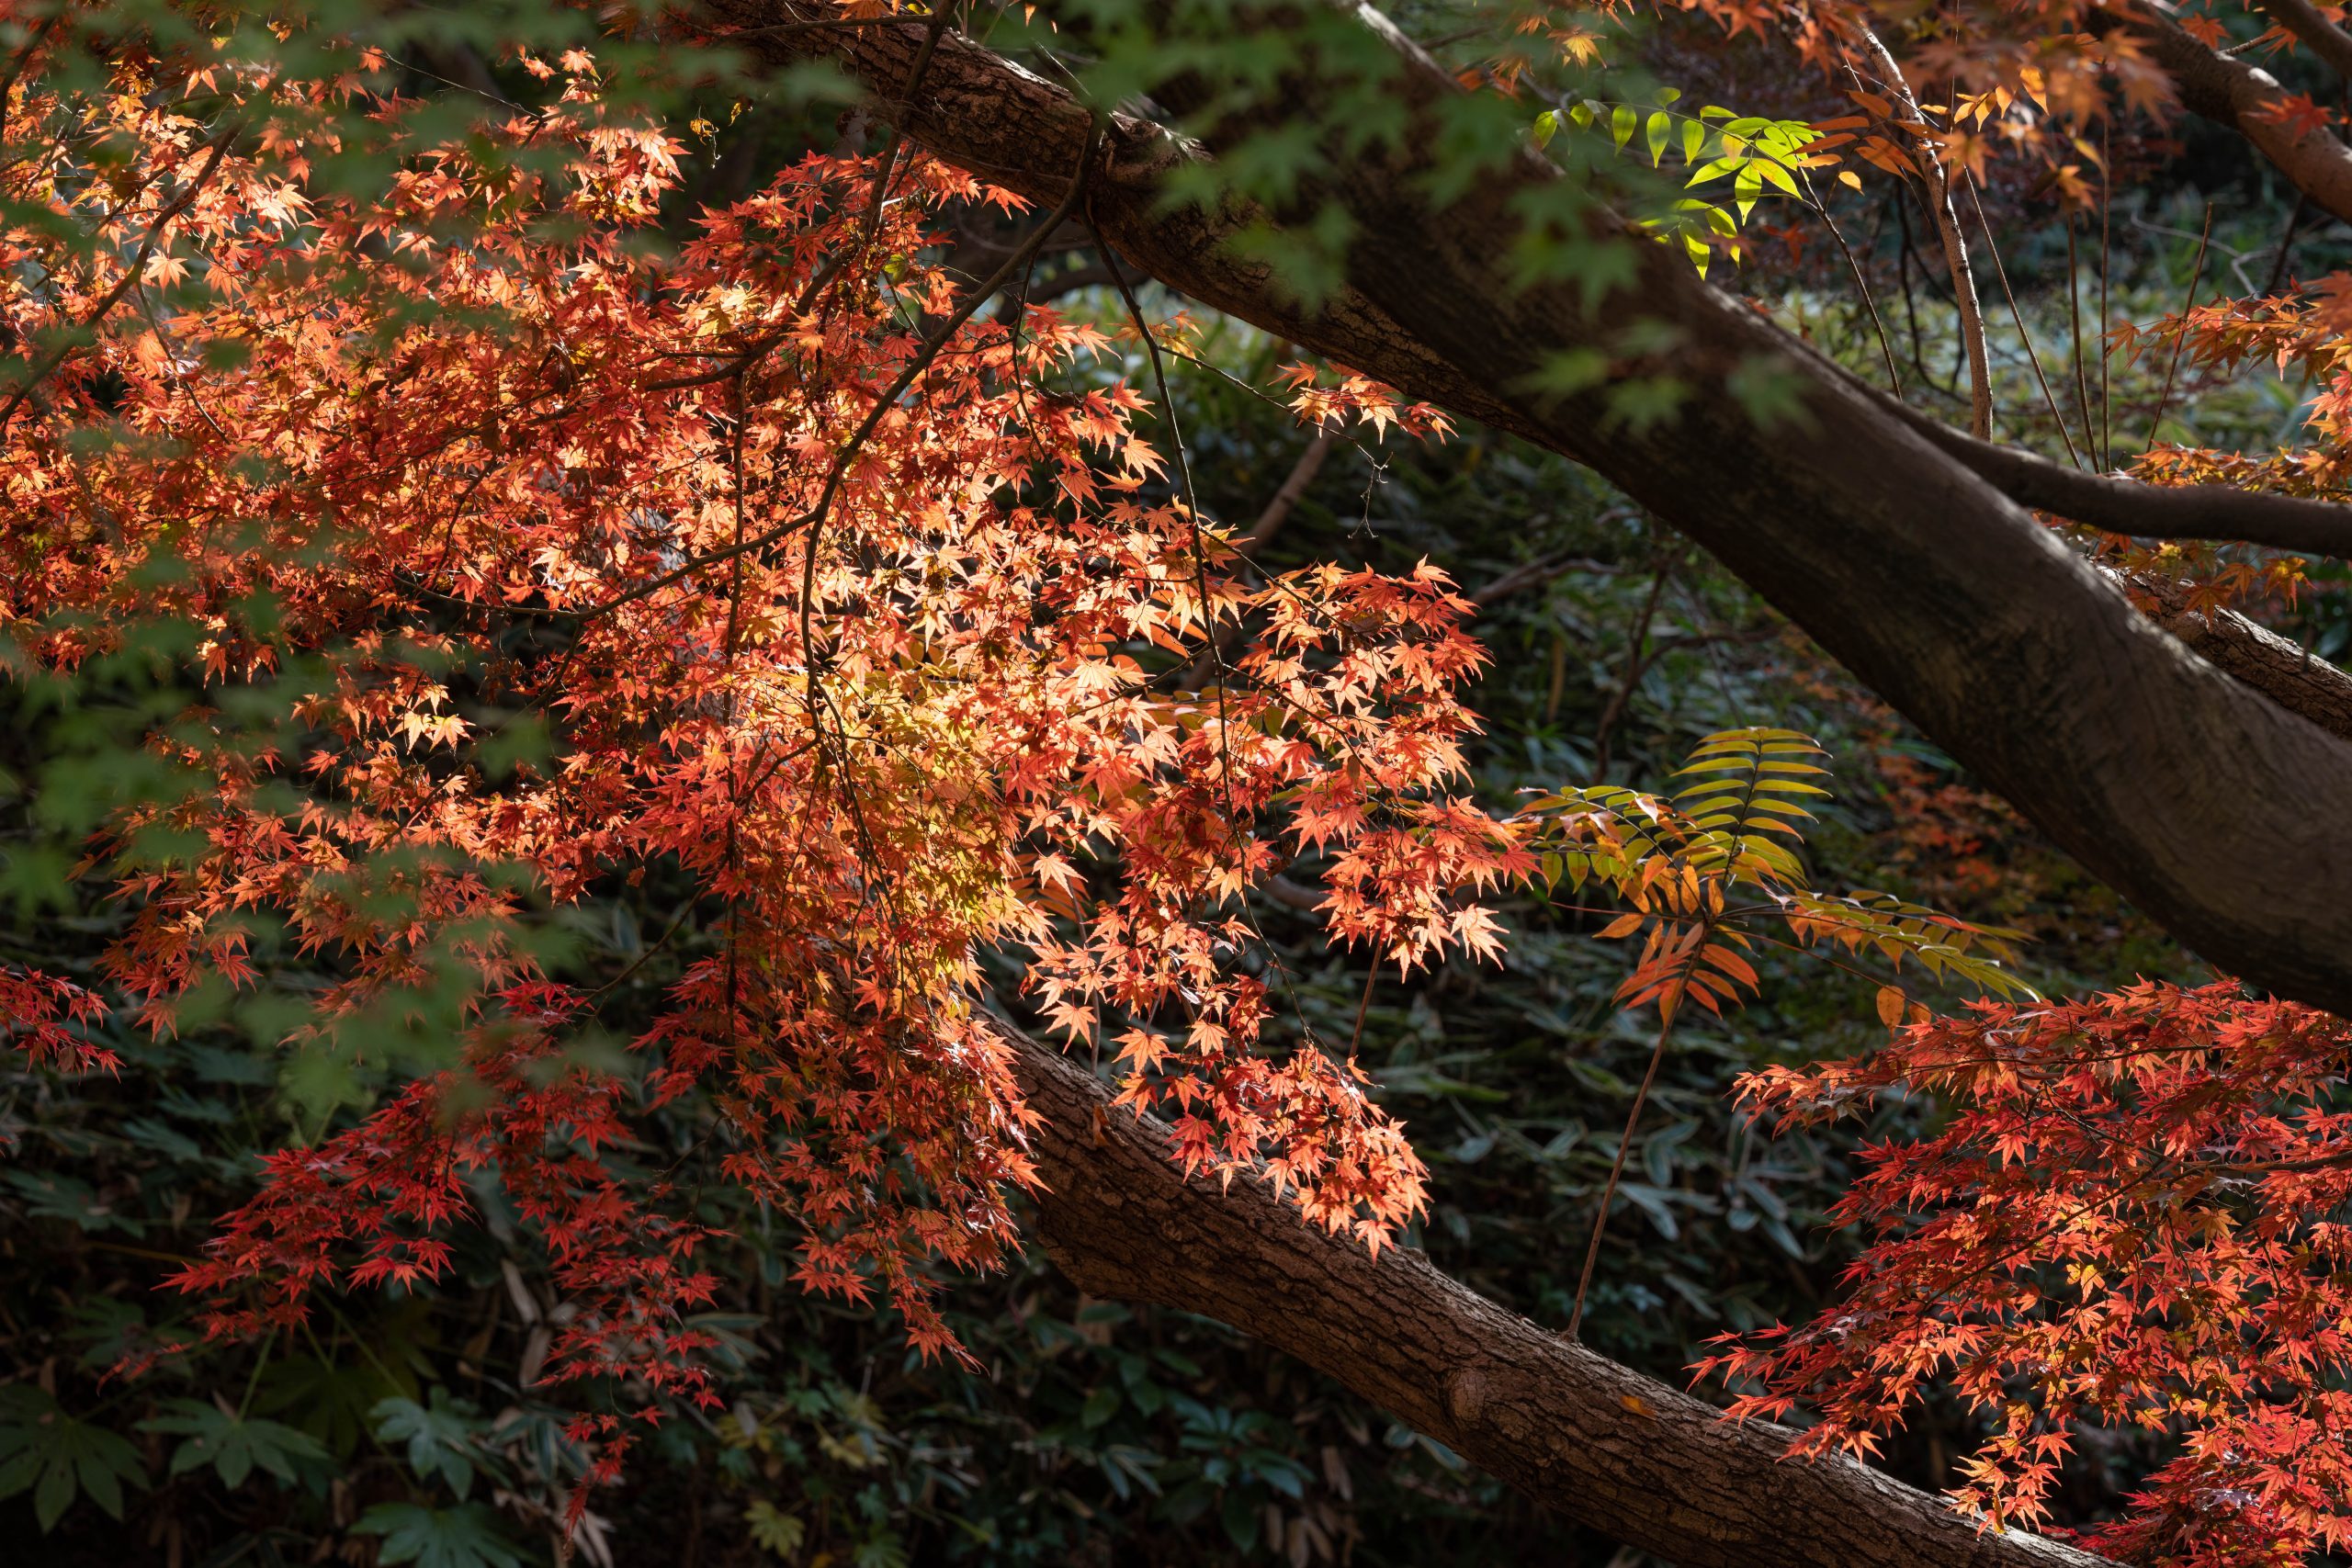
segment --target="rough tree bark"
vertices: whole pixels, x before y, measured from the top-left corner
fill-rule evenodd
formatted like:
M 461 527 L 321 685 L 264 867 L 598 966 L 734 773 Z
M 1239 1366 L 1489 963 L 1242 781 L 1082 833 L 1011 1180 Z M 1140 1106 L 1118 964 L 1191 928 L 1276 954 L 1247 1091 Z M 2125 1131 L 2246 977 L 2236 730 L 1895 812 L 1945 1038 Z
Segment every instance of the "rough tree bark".
M 1038 1198 L 1040 1236 L 1057 1265 L 1090 1293 L 1210 1314 L 1316 1367 L 1554 1511 L 1687 1568 L 2095 1568 L 2105 1561 L 2022 1532 L 1983 1533 L 1939 1500 L 1849 1461 L 1787 1461 L 1788 1429 L 1765 1423 L 1730 1424 L 1713 1408 L 1565 1339 L 1450 1280 L 1418 1251 L 1390 1248 L 1379 1257 L 1302 1224 L 1296 1212 L 1257 1181 L 1185 1180 L 1170 1158 L 1166 1124 L 1112 1106 L 1104 1086 L 1057 1051 L 1008 1031 L 1025 1096 L 1043 1121 L 1033 1147 L 1046 1190 Z
M 1320 190 L 1382 240 L 1351 254 L 1349 288 L 1309 315 L 1223 243 L 1247 213 L 1162 209 L 1160 179 L 1181 159 L 1201 155 L 1150 121 L 1114 116 L 1088 183 L 1087 217 L 1126 260 L 1187 294 L 1473 418 L 1523 435 L 1590 465 L 1711 551 L 2075 857 L 2216 964 L 2283 995 L 2352 1012 L 2352 745 L 2219 671 L 2148 619 L 1984 474 L 1992 458 L 1927 435 L 1897 407 L 1702 281 L 1664 246 L 1637 244 L 1637 281 L 1599 315 L 1566 289 L 1516 289 L 1508 265 L 1519 191 L 1558 174 L 1533 151 L 1439 216 L 1421 204 L 1410 161 L 1340 163 Z M 707 14 L 742 29 L 743 46 L 781 62 L 815 55 L 835 60 L 919 142 L 991 180 L 1049 201 L 1069 187 L 1092 118 L 1068 92 L 950 31 L 910 96 L 900 96 L 925 30 L 921 22 L 806 31 L 802 0 L 708 0 Z M 1669 357 L 1611 360 L 1615 377 L 1673 372 L 1692 388 L 1680 415 L 1637 432 L 1613 423 L 1603 389 L 1547 401 L 1512 389 L 1557 351 L 1612 347 L 1611 325 L 1634 313 L 1672 327 L 1682 344 Z M 2215 519 L 2260 500 L 2249 534 L 2287 513 L 2332 527 L 2339 509 L 2222 491 L 2154 502 L 2151 526 L 2177 526 L 2177 511 L 2202 504 Z M 1457 86 L 1368 6 L 1355 14 L 1397 52 L 1401 92 L 1423 113 Z M 1760 367 L 1797 387 L 1807 419 L 1766 432 L 1742 412 L 1731 383 Z M 2109 480 L 2068 492 L 2081 520 L 2132 532 L 2131 501 L 2155 492 Z M 2049 480 L 2047 466 L 2008 464 L 2018 483 Z M 1313 114 L 1315 83 L 1299 83 L 1295 112 Z M 2291 879 L 2248 874 L 2265 866 L 2294 866 Z
M 2302 126 L 2279 113 L 2289 96 L 2275 77 L 2253 64 L 2206 47 L 2169 17 L 2144 6 L 2137 17 L 2105 11 L 2092 12 L 2086 24 L 2095 28 L 2125 27 L 2142 39 L 2150 59 L 2172 79 L 2183 107 L 2240 133 L 2321 209 L 2352 221 L 2352 150 L 2327 130 Z M 2295 7 L 2289 5 L 2273 8 L 2274 15 L 2290 16 Z
M 2340 75 L 2352 80 L 2352 37 L 2330 20 L 2309 0 L 2257 0 L 2262 9 Z

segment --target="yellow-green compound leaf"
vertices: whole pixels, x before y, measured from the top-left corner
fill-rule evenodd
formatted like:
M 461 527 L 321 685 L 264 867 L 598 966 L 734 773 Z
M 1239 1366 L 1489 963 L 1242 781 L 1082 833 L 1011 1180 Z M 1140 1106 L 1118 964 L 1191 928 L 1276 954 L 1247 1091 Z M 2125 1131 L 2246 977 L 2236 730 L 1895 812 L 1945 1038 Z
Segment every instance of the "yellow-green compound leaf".
M 1770 165 L 1752 161 L 1742 164 L 1735 177 L 1735 203 L 1741 221 L 1746 221 L 1763 190 L 1763 178 L 1760 169 Z

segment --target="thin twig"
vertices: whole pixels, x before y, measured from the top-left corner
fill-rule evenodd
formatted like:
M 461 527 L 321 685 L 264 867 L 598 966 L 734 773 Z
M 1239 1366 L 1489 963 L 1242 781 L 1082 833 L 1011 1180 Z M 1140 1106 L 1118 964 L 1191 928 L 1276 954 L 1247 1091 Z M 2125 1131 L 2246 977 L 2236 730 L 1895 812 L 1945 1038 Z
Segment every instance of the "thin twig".
M 2180 314 L 2181 329 L 2176 335 L 2165 378 L 2154 412 L 2148 428 L 2147 441 L 2154 444 L 2169 402 L 2188 331 L 2188 318 L 2193 308 L 2210 239 L 2212 209 L 2209 202 L 2193 265 L 2191 280 Z
M 1662 1018 L 1644 1078 L 1639 1087 L 1606 1182 L 1582 1267 L 1565 1337 L 1573 1341 L 1578 1337 L 1585 1301 L 1594 1273 L 1611 1204 L 1639 1120 L 1657 1074 L 1671 1031 L 1673 1012 L 1670 1008 L 1662 1009 Z
M 1990 439 L 1992 407 L 1988 349 L 1969 254 L 1951 195 L 1952 178 L 1937 153 L 1932 136 L 1923 130 L 1910 136 L 1930 199 L 1929 205 L 1944 247 L 1970 370 L 1971 383 L 1971 430 L 1978 439 Z M 1911 122 L 1925 127 L 1926 120 L 1893 54 L 1870 28 L 1859 26 L 1855 31 L 1884 78 L 1882 84 L 1893 94 Z
M 1968 190 L 1981 227 L 1986 236 L 1996 272 L 2044 400 L 2064 443 L 2070 458 L 2079 468 L 2085 467 L 2084 459 L 2075 450 L 2064 421 L 2050 388 L 2036 349 L 2007 276 L 1981 201 L 1972 183 Z
M 763 548 L 803 528 L 822 524 L 852 462 L 899 398 L 935 360 L 946 343 L 987 300 L 994 297 L 1030 259 L 1031 246 L 1025 245 L 965 299 L 876 400 L 868 415 L 837 456 L 817 503 L 794 519 L 754 536 L 695 558 L 578 615 L 581 620 L 590 620 L 654 593 L 707 568 Z M 1100 141 L 1099 133 L 1088 140 L 1085 159 L 1061 205 L 1033 232 L 1032 243 L 1037 243 L 1066 219 L 1076 202 Z
M 2101 468 L 2111 472 L 2114 467 L 2108 334 L 2112 323 L 2109 299 L 2111 240 L 2111 141 L 2109 121 L 2102 121 L 2101 168 L 2101 240 L 2099 267 L 2099 383 Z
M 2308 194 L 2299 191 L 2298 197 L 2281 238 L 2271 273 L 2262 292 L 2266 297 L 2278 293 L 2284 280 L 2298 227 L 2309 203 Z
M 1632 636 L 1621 677 L 1596 727 L 1594 769 L 1591 782 L 1598 784 L 1608 773 L 1613 728 L 1630 705 L 1631 693 L 1650 663 L 1645 652 L 1656 612 L 1668 582 L 1679 562 L 1670 558 L 1661 561 L 1641 609 L 1632 626 Z
M 2091 420 L 2080 316 L 2080 296 L 2075 219 L 2071 209 L 2064 214 L 2068 260 L 2068 297 L 2070 333 L 2070 352 L 2077 400 L 2077 409 L 2085 437 L 2084 446 L 2095 468 L 2098 462 L 2098 450 Z
M 1205 554 L 1202 547 L 1202 525 L 1177 411 L 1170 389 L 1158 339 L 1145 321 L 1133 288 L 1122 277 L 1116 286 L 1136 332 L 1142 339 L 1170 437 L 1180 497 L 1185 511 L 1202 624 L 1207 643 L 1206 654 L 1219 677 L 1216 691 L 1221 780 L 1228 820 L 1238 836 L 1238 815 L 1232 791 L 1232 767 L 1227 688 L 1228 669 L 1211 604 Z M 1109 254 L 1089 211 L 1085 220 L 1099 252 Z
M 1799 175 L 1815 210 L 1828 230 L 1855 278 L 1860 295 L 1875 330 L 1888 375 L 1892 395 L 1900 402 L 1904 395 L 1889 338 L 1862 270 L 1826 207 L 1814 188 L 1808 174 L 1800 169 Z

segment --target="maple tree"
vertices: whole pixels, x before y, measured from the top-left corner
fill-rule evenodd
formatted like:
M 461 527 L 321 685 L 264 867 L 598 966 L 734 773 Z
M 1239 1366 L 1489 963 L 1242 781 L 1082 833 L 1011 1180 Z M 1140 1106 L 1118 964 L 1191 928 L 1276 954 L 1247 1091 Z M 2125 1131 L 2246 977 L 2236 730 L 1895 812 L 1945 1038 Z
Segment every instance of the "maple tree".
M 2116 355 L 2170 361 L 2132 478 L 2077 358 L 2072 423 L 2017 315 L 2051 423 L 1999 407 L 1959 202 L 2034 169 L 2070 212 L 2107 198 L 2116 127 L 2187 107 L 2227 121 L 2312 201 L 2348 216 L 2338 115 L 2220 49 L 2222 19 L 1954 6 L 1917 24 L 1863 6 L 1706 3 L 1712 28 L 1766 34 L 1827 83 L 1835 112 L 1783 117 L 1610 93 L 1633 7 L 1530 8 L 1491 17 L 1458 71 L 1366 15 L 1256 17 L 1245 42 L 1287 39 L 1264 74 L 1220 86 L 1202 37 L 1230 18 L 1025 14 L 1004 47 L 1089 55 L 1097 86 L 1143 87 L 1194 137 L 1014 69 L 967 17 L 735 0 L 671 16 L 596 18 L 618 42 L 649 30 L 775 62 L 827 58 L 870 85 L 895 129 L 878 152 L 846 141 L 694 206 L 685 135 L 622 92 L 601 39 L 502 62 L 529 85 L 454 131 L 382 47 L 304 18 L 161 9 L 145 29 L 25 4 L 0 93 L 0 532 L 10 681 L 66 693 L 172 672 L 141 712 L 139 761 L 75 807 L 119 926 L 79 975 L 0 970 L 6 1025 L 33 1066 L 106 1074 L 119 1026 L 166 1041 L 232 1018 L 305 1064 L 289 1080 L 306 1132 L 171 1282 L 202 1302 L 205 1337 L 254 1342 L 307 1332 L 315 1303 L 351 1287 L 419 1289 L 448 1272 L 491 1180 L 540 1245 L 567 1308 L 535 1382 L 582 1388 L 565 1437 L 592 1454 L 566 1524 L 680 1412 L 718 1408 L 706 1182 L 797 1230 L 794 1282 L 888 1311 L 922 1355 L 977 1365 L 940 1301 L 949 1280 L 1003 1268 L 1039 1204 L 1066 1268 L 1109 1293 L 1212 1301 L 1499 1472 L 1476 1371 L 1427 1367 L 1440 1395 L 1317 1338 L 1361 1303 L 1295 1301 L 1281 1326 L 1234 1292 L 1242 1232 L 1337 1279 L 1407 1280 L 1428 1314 L 1476 1314 L 1391 1256 L 1427 1212 L 1428 1171 L 1358 1058 L 1371 994 L 1351 1031 L 1317 1030 L 1252 903 L 1302 867 L 1335 947 L 1401 979 L 1505 950 L 1496 906 L 1513 891 L 1605 884 L 1629 910 L 1600 934 L 1645 938 L 1615 1000 L 1656 1010 L 1566 1324 L 1570 1340 L 1678 1012 L 1737 1010 L 1771 921 L 1792 945 L 1960 977 L 2005 998 L 1943 1018 L 1875 974 L 1883 1050 L 1762 1074 L 1749 1101 L 1794 1126 L 1902 1089 L 1949 1102 L 1933 1131 L 1879 1147 L 1832 1217 L 1869 1233 L 1848 1295 L 1813 1325 L 1726 1344 L 1734 1416 L 1809 1415 L 1794 1443 L 1867 1451 L 1935 1389 L 1989 1419 L 1959 1500 L 1988 1526 L 2049 1520 L 2078 1427 L 2097 1419 L 2170 1435 L 2120 1519 L 2081 1538 L 2135 1562 L 2293 1562 L 2352 1540 L 2341 1449 L 2344 680 L 2247 614 L 2311 593 L 2311 557 L 2344 554 L 2342 276 L 2103 331 Z M 2007 967 L 2017 932 L 1878 893 L 1831 897 L 1781 842 L 1824 788 L 1810 739 L 1729 728 L 1701 744 L 1671 796 L 1601 784 L 1480 802 L 1473 601 L 1424 560 L 1409 570 L 1261 561 L 1200 505 L 1167 364 L 1191 355 L 1185 322 L 1148 320 L 1120 258 L 1322 356 L 1280 373 L 1302 423 L 1442 438 L 1452 414 L 1551 446 L 1617 482 L 1703 545 L 2064 847 L 2230 974 L 2053 1004 Z M 1969 371 L 1967 436 L 1899 398 L 1892 338 L 1849 371 L 1705 283 L 1784 199 L 1831 233 L 1867 293 L 1825 194 L 1916 187 L 1941 249 Z M 607 1051 L 563 911 L 652 877 L 711 935 L 652 1017 Z M 2272 455 L 2156 439 L 2182 357 L 2214 379 L 2251 362 L 2315 387 L 2299 446 Z M 1185 1189 L 1199 1253 L 1159 1278 L 1105 1254 L 1093 1180 L 1144 1129 Z M 299 1437 L 198 1401 L 148 1428 L 290 1476 Z M 1101 254 L 1118 308 L 1103 321 L 1027 299 L 1047 243 L 1072 227 Z M 1674 1521 L 1605 1490 L 1581 1517 L 1690 1562 Z M 2283 3 L 2251 43 L 2352 54 L 2335 22 Z M 1925 1561 L 1980 1550 L 1916 1508 L 1895 1536 Z M 1081 1082 L 1012 1021 L 1108 1056 L 1112 1086 Z M 639 1157 L 656 1117 L 688 1114 L 695 1145 L 666 1168 Z M 989 266 L 958 270 L 951 227 L 1012 228 Z M 69 1468 L 94 1496 L 130 1462 L 96 1436 Z M 1566 1348 L 1526 1352 L 1575 1396 L 1598 1373 Z M 426 1550 L 427 1520 L 379 1517 L 387 1562 Z M 1617 1394 L 1627 1419 L 1689 1419 L 1661 1391 Z M 1997 413 L 2073 466 L 1987 441 Z M 293 996 L 270 984 L 289 955 L 328 977 Z M 2267 856 L 2303 868 L 2297 889 L 2248 877 Z M 125 1375 L 195 1350 L 129 1344 Z
M 441 1273 L 473 1172 L 492 1166 L 581 1307 L 548 1362 L 552 1380 L 625 1371 L 660 1393 L 712 1398 L 679 1310 L 711 1298 L 697 1224 L 664 1180 L 626 1181 L 603 1156 L 630 1136 L 623 1080 L 565 1050 L 594 997 L 548 979 L 513 925 L 526 906 L 673 859 L 724 912 L 725 951 L 689 970 L 639 1039 L 646 1106 L 699 1091 L 718 1107 L 724 1177 L 807 1227 L 801 1284 L 894 1308 L 925 1354 L 956 1348 L 922 1264 L 989 1268 L 1015 1239 L 1007 1200 L 1031 1170 L 1005 1047 L 975 1004 L 974 953 L 1019 946 L 1044 1011 L 1072 1040 L 1113 1029 L 1133 1104 L 1173 1106 L 1185 1164 L 1228 1172 L 1261 1160 L 1310 1217 L 1377 1247 L 1419 1203 L 1420 1164 L 1347 1065 L 1312 1045 L 1280 1060 L 1255 1050 L 1268 987 L 1226 957 L 1250 940 L 1234 897 L 1288 854 L 1329 856 L 1334 930 L 1410 968 L 1458 945 L 1495 947 L 1473 895 L 1526 860 L 1503 829 L 1444 794 L 1472 721 L 1453 692 L 1479 662 L 1442 578 L 1317 570 L 1241 583 L 1229 541 L 1136 492 L 1162 461 L 1130 428 L 1134 393 L 1053 397 L 1039 368 L 1104 346 L 1099 333 L 1047 314 L 982 325 L 922 252 L 925 214 L 979 187 L 928 160 L 809 160 L 704 222 L 673 261 L 628 245 L 676 175 L 674 141 L 603 114 L 589 55 L 524 63 L 560 91 L 486 148 L 406 143 L 400 100 L 374 88 L 366 119 L 407 164 L 374 202 L 323 199 L 306 187 L 320 101 L 369 93 L 381 59 L 313 83 L 201 51 L 193 62 L 125 58 L 103 97 L 21 92 L 10 121 L 18 199 L 100 237 L 81 257 L 21 226 L 14 328 L 40 403 L 7 462 L 12 625 L 33 671 L 62 676 L 138 643 L 123 628 L 180 621 L 212 694 L 154 738 L 178 772 L 167 797 L 127 807 L 96 856 L 134 914 L 101 969 L 149 1032 L 169 1032 L 190 992 L 254 983 L 264 947 L 332 955 L 342 976 L 287 1034 L 328 1055 L 382 1049 L 385 1014 L 460 1018 L 457 1061 L 409 1045 L 415 1082 L 349 1130 L 273 1157 L 265 1189 L 178 1284 L 222 1298 L 208 1334 L 291 1330 L 322 1283 L 408 1285 Z M 112 1065 L 65 1028 L 105 1004 L 53 976 L 11 976 L 25 1048 L 89 1070 Z M 493 783 L 451 684 L 560 723 L 561 741 Z M 1191 653 L 1216 625 L 1261 621 L 1213 691 L 1163 694 L 1125 646 Z M 1317 417 L 1432 422 L 1347 382 L 1301 394 Z M 157 79 L 220 100 L 220 132 L 153 101 Z M 593 1480 L 614 1476 L 630 1436 L 607 1415 L 575 1428 L 607 1439 Z M 100 454 L 59 435 L 82 421 L 122 433 Z M 113 167 L 68 164 L 84 137 L 121 149 Z M 512 649 L 515 622 L 550 630 L 528 654 Z
M 2184 1450 L 2150 1479 L 2132 1516 L 2090 1533 L 2090 1545 L 2126 1561 L 2299 1562 L 2346 1539 L 2341 1246 L 2344 1121 L 2330 1094 L 2346 1043 L 2341 1020 L 2222 982 L 2188 991 L 2154 983 L 2080 1003 L 1996 1006 L 1910 1027 L 1868 1061 L 1765 1074 L 1749 1089 L 1758 1105 L 1785 1116 L 1821 1115 L 1895 1085 L 1949 1096 L 1960 1112 L 1938 1137 L 1879 1147 L 1838 1216 L 1878 1235 L 1847 1299 L 1815 1323 L 1727 1348 L 1715 1365 L 1766 1384 L 1733 1408 L 1778 1415 L 1804 1396 L 1825 1416 L 1803 1438 L 1808 1450 L 1844 1441 L 1866 1451 L 1932 1380 L 1947 1381 L 1993 1422 L 1959 1496 L 1994 1521 L 2047 1519 L 2047 1501 L 2079 1421 L 2180 1428 Z

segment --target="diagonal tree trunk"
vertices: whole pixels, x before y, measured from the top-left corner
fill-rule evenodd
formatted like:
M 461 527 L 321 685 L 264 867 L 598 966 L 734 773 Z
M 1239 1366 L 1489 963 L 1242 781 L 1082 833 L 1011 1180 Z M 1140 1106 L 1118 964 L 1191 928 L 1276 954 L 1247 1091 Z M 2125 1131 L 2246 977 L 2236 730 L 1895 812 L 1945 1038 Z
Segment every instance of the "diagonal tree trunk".
M 1213 1316 L 1308 1363 L 1555 1513 L 1689 1568 L 2096 1568 L 2105 1561 L 2023 1532 L 1984 1533 L 1938 1499 L 1848 1460 L 1784 1461 L 1790 1431 L 1766 1423 L 1733 1424 L 1710 1406 L 1555 1335 L 1447 1278 L 1417 1251 L 1387 1249 L 1376 1260 L 1360 1245 L 1311 1228 L 1259 1181 L 1186 1180 L 1171 1160 L 1166 1124 L 1117 1108 L 1092 1075 L 1051 1047 L 1009 1032 L 1024 1095 L 1042 1120 L 1034 1149 L 1046 1190 L 1038 1197 L 1040 1232 L 1050 1257 L 1078 1285 L 1097 1296 L 1155 1303 Z
M 2352 746 L 2294 712 L 2218 670 L 2141 614 L 2000 488 L 2056 488 L 2048 466 L 1920 430 L 1912 416 L 1702 281 L 1664 246 L 1636 243 L 1638 277 L 1602 315 L 1660 321 L 1680 334 L 1673 355 L 1612 362 L 1611 376 L 1678 375 L 1691 393 L 1678 415 L 1636 431 L 1613 420 L 1605 386 L 1548 401 L 1514 390 L 1557 352 L 1612 348 L 1610 325 L 1566 289 L 1518 289 L 1510 267 L 1518 192 L 1557 173 L 1534 152 L 1439 215 L 1423 204 L 1410 162 L 1340 164 L 1318 191 L 1381 241 L 1355 249 L 1348 288 L 1310 316 L 1224 243 L 1250 214 L 1162 208 L 1160 180 L 1182 159 L 1204 155 L 1148 121 L 1114 116 L 1088 184 L 1085 216 L 1126 259 L 1184 293 L 1441 404 L 1586 462 L 1711 551 L 2067 851 L 2211 962 L 2278 993 L 2352 1013 Z M 1047 200 L 1059 197 L 1079 164 L 1092 118 L 1069 93 L 951 32 L 943 38 L 911 101 L 896 101 L 927 28 L 915 22 L 825 30 L 768 30 L 744 39 L 776 62 L 821 55 L 868 85 L 914 140 L 989 179 Z M 2328 527 L 2343 510 L 2278 498 L 2140 492 L 2155 532 L 2179 526 L 2184 505 L 2220 515 L 2245 502 Z M 1353 11 L 1404 62 L 1398 88 L 1423 116 L 1458 87 L 1374 9 Z M 2067 492 L 2074 515 L 2129 532 L 2135 486 L 2103 480 Z M 1775 376 L 1796 392 L 1804 416 L 1768 431 L 1741 410 L 1740 385 Z M 726 25 L 775 28 L 808 0 L 708 0 L 706 11 Z M 1293 113 L 1316 112 L 1312 81 L 1299 83 Z

